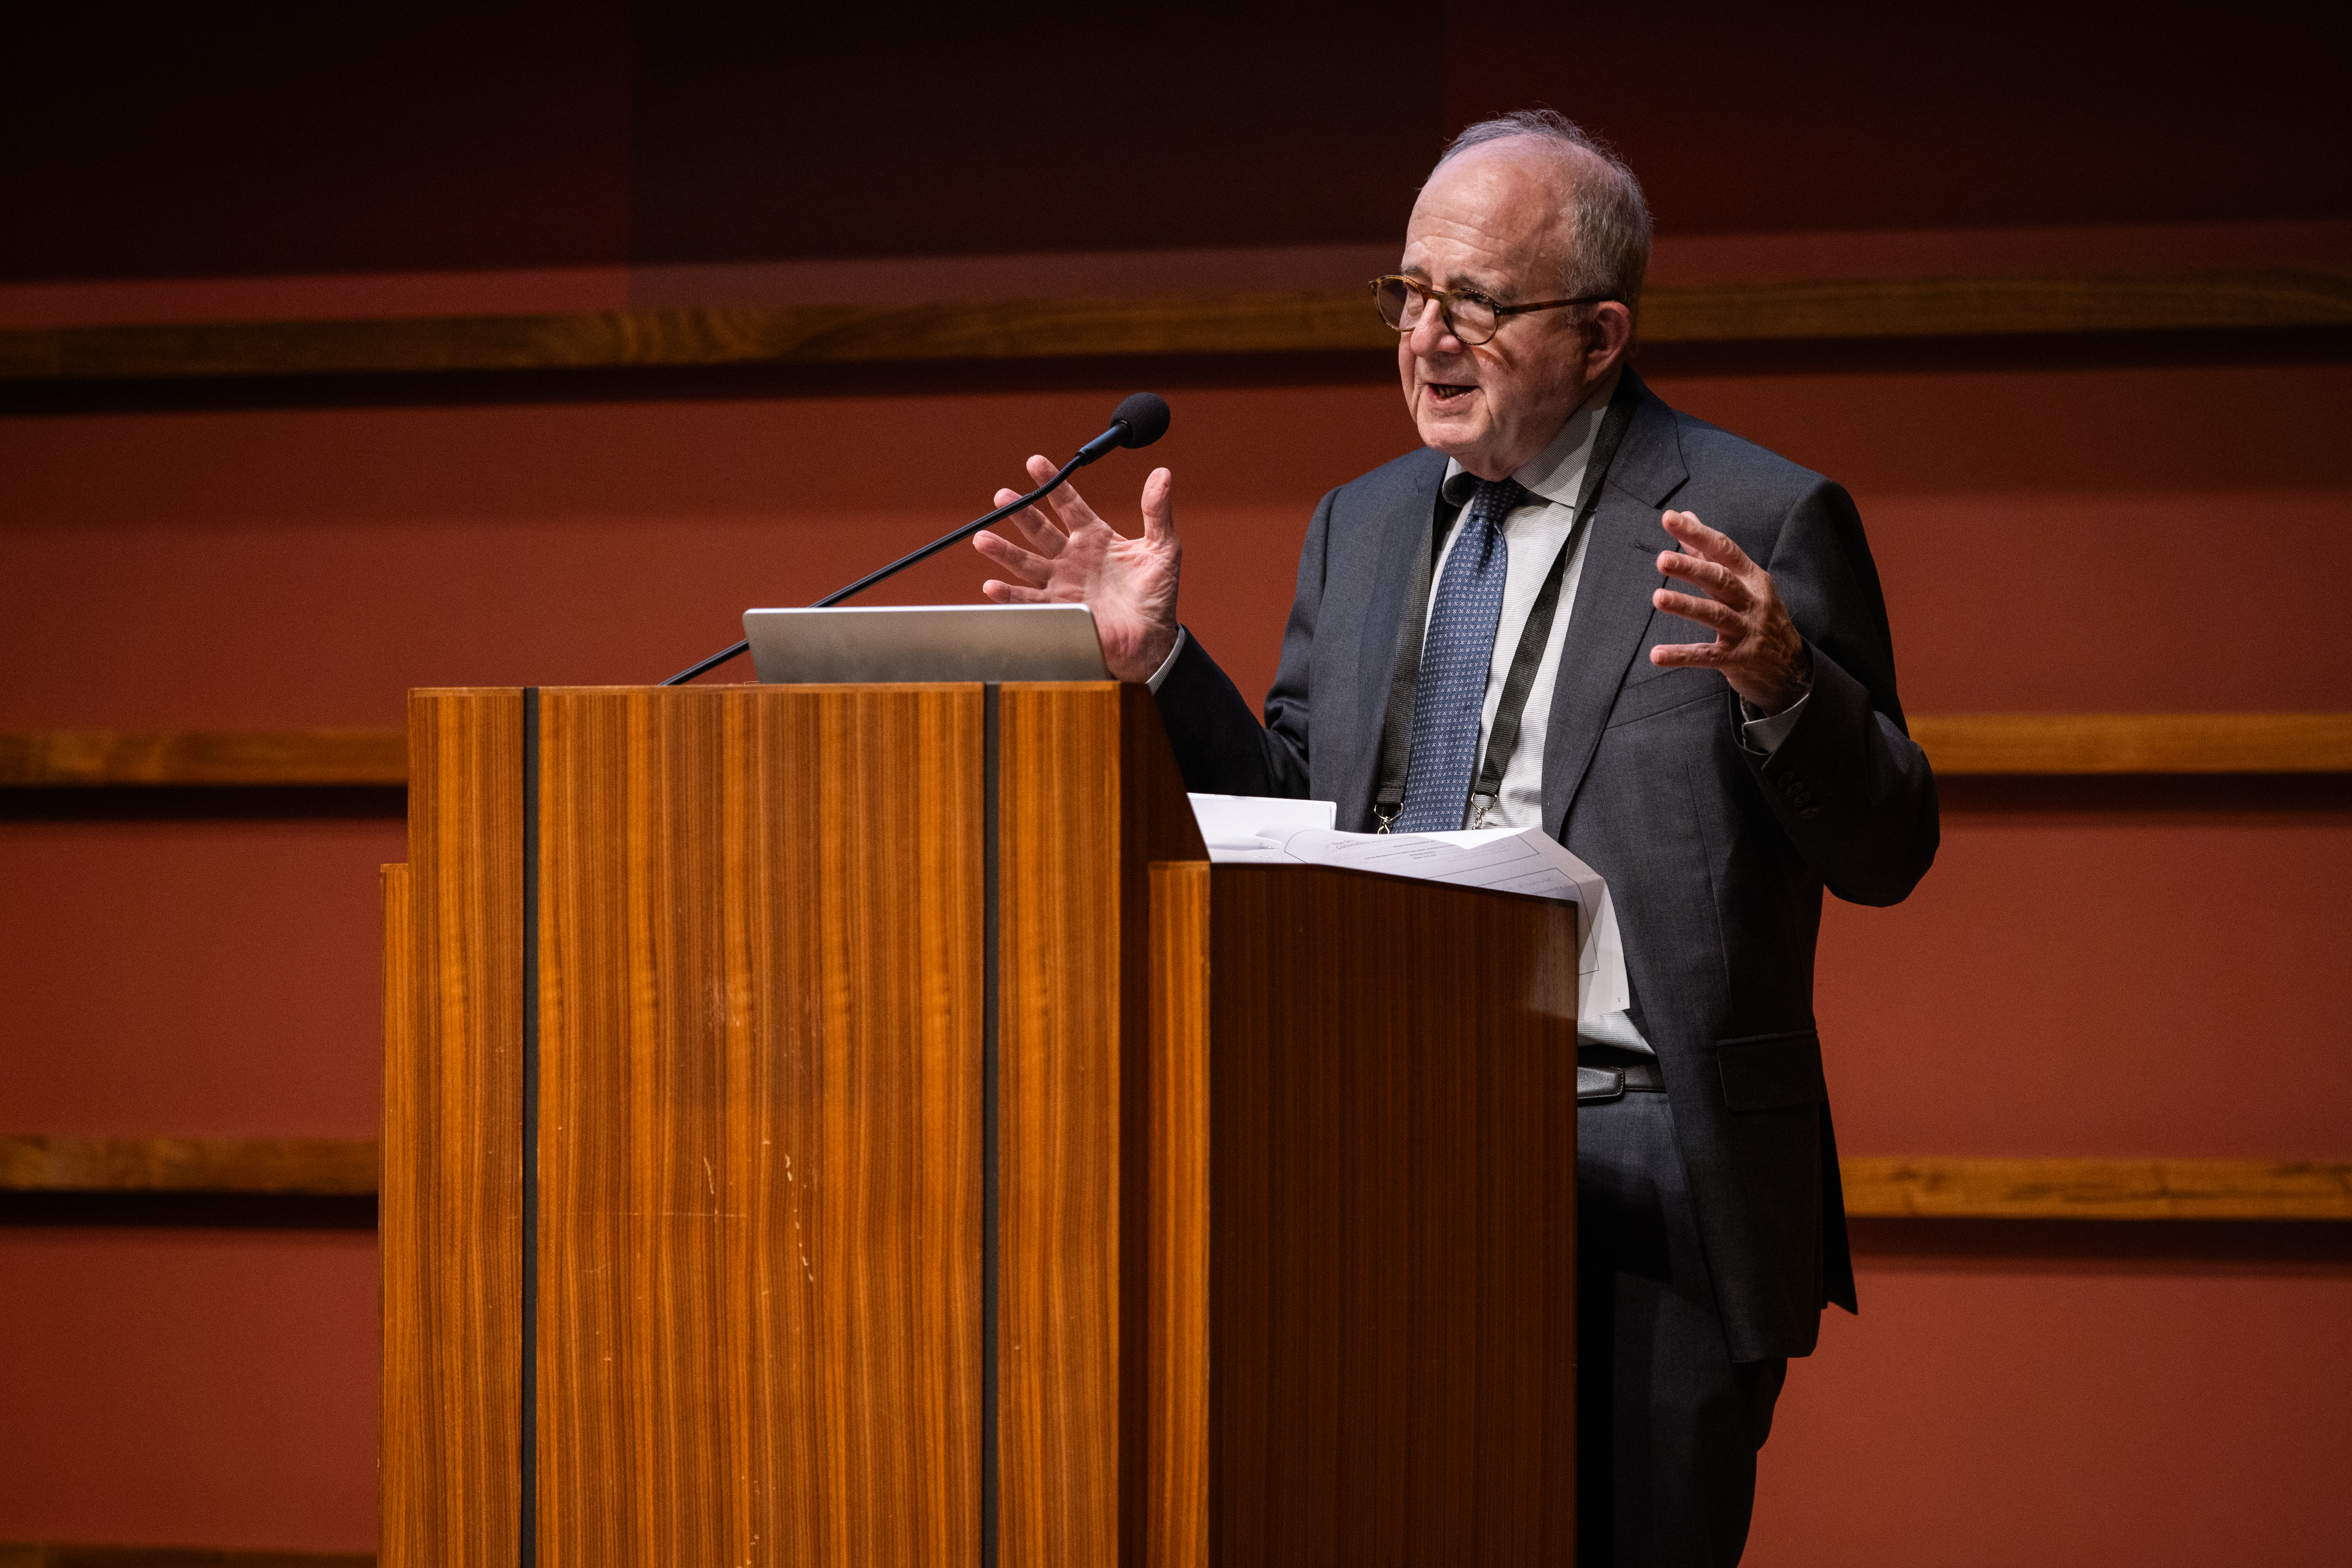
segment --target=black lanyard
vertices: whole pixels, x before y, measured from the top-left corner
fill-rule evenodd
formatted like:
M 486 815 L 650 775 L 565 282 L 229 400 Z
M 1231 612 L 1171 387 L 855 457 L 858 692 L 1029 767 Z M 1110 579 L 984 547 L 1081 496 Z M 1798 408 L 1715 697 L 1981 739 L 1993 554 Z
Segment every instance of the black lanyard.
M 1602 483 L 1630 423 L 1633 401 L 1622 384 L 1606 411 L 1584 472 L 1572 524 L 1531 605 L 1509 668 L 1474 792 L 1478 826 L 1500 796 L 1502 780 L 1517 745 L 1524 709 L 1548 643 L 1566 572 L 1595 510 Z M 1433 582 L 1446 533 L 1463 509 L 1444 503 L 1442 495 L 1433 517 L 1430 548 L 1415 552 L 1399 629 L 1391 683 L 1383 723 L 1379 783 L 1374 804 L 1378 832 L 1387 833 L 1402 805 L 1410 770 L 1412 713 Z

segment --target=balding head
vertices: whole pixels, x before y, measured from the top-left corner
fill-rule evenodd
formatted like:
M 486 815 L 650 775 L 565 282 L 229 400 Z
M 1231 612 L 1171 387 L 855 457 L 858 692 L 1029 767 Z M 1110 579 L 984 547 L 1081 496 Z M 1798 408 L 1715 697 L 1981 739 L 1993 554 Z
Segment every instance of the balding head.
M 1547 248 L 1548 260 L 1556 257 L 1561 294 L 1567 297 L 1607 296 L 1637 310 L 1649 257 L 1652 226 L 1641 186 L 1630 169 L 1610 149 L 1555 110 L 1522 110 L 1471 125 L 1457 135 L 1433 169 L 1432 178 L 1458 160 L 1507 158 L 1538 175 L 1557 203 L 1560 232 Z
M 1581 268 L 1593 227 L 1581 218 L 1584 193 L 1602 184 L 1594 163 L 1552 139 L 1516 132 L 1460 148 L 1431 174 L 1411 214 L 1398 275 L 1425 298 L 1477 299 L 1493 308 L 1491 333 L 1470 342 L 1455 332 L 1452 307 L 1399 314 L 1399 369 L 1406 398 L 1423 440 L 1481 479 L 1500 479 L 1533 458 L 1622 360 L 1633 334 L 1631 309 L 1626 301 L 1570 295 L 1561 280 Z

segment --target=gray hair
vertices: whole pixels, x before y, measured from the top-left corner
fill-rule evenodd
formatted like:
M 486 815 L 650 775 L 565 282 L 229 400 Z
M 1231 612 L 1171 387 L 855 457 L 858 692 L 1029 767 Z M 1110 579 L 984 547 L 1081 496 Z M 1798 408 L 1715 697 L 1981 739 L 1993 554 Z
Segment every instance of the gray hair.
M 1522 110 L 1467 126 L 1450 142 L 1432 172 L 1475 146 L 1512 138 L 1532 138 L 1543 143 L 1570 167 L 1571 194 L 1566 213 L 1570 235 L 1563 288 L 1571 298 L 1603 294 L 1637 309 L 1651 249 L 1651 219 L 1638 179 L 1614 151 L 1554 110 Z

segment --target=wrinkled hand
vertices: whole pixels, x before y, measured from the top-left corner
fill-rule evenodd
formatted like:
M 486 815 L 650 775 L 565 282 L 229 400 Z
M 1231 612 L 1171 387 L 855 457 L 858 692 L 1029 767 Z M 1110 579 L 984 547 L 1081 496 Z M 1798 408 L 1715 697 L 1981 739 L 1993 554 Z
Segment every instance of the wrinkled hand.
M 1162 467 L 1148 476 L 1141 496 L 1143 531 L 1139 538 L 1123 537 L 1098 517 L 1067 484 L 1042 503 L 1053 515 L 1033 505 L 998 525 L 1020 540 L 990 531 L 974 535 L 973 546 L 1012 579 L 985 581 L 982 592 L 999 604 L 1085 603 L 1093 612 L 1107 663 L 1118 679 L 1146 681 L 1168 658 L 1178 634 L 1176 610 L 1181 550 L 1172 507 L 1172 476 Z M 1058 466 L 1044 456 L 1032 456 L 1027 468 L 1036 485 L 1050 479 Z M 993 504 L 1002 506 L 1018 498 L 1020 491 L 1000 489 Z
M 1768 573 L 1747 556 L 1735 542 L 1686 511 L 1665 511 L 1661 524 L 1686 551 L 1661 552 L 1657 562 L 1660 574 L 1691 584 L 1704 598 L 1661 588 L 1653 595 L 1654 606 L 1716 632 L 1713 643 L 1661 644 L 1651 648 L 1651 661 L 1657 666 L 1710 668 L 1719 670 L 1740 697 L 1769 715 L 1782 712 L 1811 690 L 1811 657 Z

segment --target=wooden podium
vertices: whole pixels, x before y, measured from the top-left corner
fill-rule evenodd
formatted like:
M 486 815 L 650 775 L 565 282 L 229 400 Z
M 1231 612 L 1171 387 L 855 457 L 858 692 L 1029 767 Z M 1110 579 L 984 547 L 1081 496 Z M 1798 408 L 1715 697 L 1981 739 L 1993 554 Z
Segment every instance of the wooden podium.
M 1139 686 L 1058 685 L 425 690 L 410 700 L 409 865 L 386 868 L 382 1561 L 389 1568 L 767 1564 L 1563 1564 L 1573 1558 L 1574 927 L 1568 905 L 1307 867 L 1210 867 L 1150 697 Z

